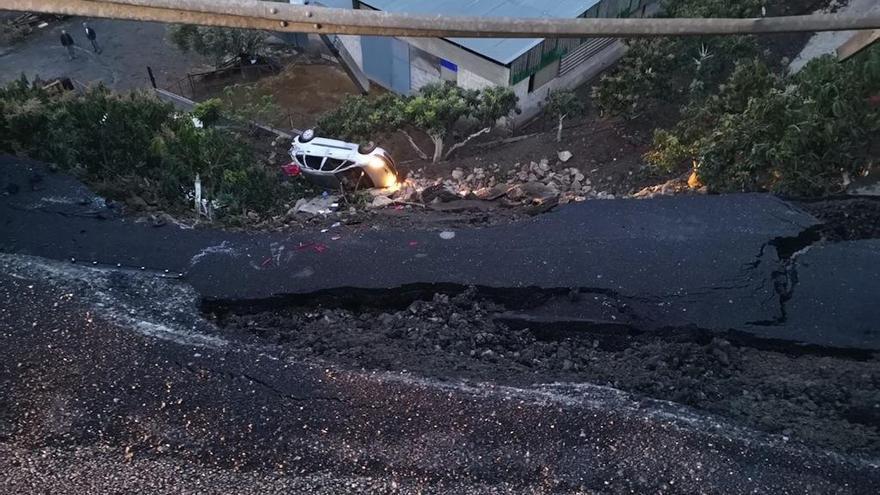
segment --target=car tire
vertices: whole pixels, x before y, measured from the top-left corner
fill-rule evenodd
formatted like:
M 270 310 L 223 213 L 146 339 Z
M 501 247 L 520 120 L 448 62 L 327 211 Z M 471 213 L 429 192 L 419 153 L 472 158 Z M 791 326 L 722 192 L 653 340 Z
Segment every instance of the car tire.
M 376 149 L 376 144 L 371 141 L 365 144 L 363 143 L 359 145 L 357 150 L 359 154 L 365 155 L 371 152 Z
M 307 129 L 302 132 L 298 138 L 299 142 L 304 143 L 306 143 L 314 139 L 315 135 L 315 133 L 313 129 Z

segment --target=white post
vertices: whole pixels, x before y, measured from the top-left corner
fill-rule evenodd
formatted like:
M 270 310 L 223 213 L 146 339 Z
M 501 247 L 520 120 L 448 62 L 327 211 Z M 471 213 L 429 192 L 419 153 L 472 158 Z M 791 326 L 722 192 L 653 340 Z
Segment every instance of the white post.
M 201 184 L 200 175 L 197 173 L 194 184 L 195 202 L 195 209 L 198 217 L 201 213 L 201 195 L 202 193 L 201 188 Z

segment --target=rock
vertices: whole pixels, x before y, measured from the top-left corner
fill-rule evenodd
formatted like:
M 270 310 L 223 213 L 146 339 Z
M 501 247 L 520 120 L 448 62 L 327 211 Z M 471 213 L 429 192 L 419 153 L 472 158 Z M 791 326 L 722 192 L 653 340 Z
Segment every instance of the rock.
M 438 184 L 438 185 L 429 186 L 422 191 L 421 195 L 423 203 L 442 202 L 447 202 L 461 199 L 461 197 L 447 186 Z
M 504 184 L 500 184 L 492 187 L 482 188 L 474 191 L 474 195 L 479 199 L 483 200 L 490 201 L 497 199 L 506 194 L 511 188 L 511 186 Z
M 464 176 L 464 172 L 460 169 L 456 169 L 452 171 L 451 176 L 453 179 L 457 180 L 461 180 Z
M 314 215 L 321 215 L 330 213 L 333 210 L 331 205 L 337 201 L 338 197 L 334 195 L 327 195 L 325 196 L 319 196 L 308 200 L 302 199 L 298 200 L 294 207 L 295 212 L 299 212 L 308 213 Z
M 386 196 L 375 196 L 370 206 L 372 208 L 381 208 L 389 205 L 393 203 L 394 201 Z
M 147 209 L 147 204 L 144 199 L 137 195 L 133 195 L 126 200 L 126 204 L 130 207 L 134 209 L 141 210 Z
M 559 161 L 563 162 L 564 163 L 571 159 L 573 155 L 572 154 L 571 152 L 566 150 L 567 151 L 561 151 L 557 153 L 557 154 Z
M 506 193 L 507 198 L 513 201 L 519 201 L 524 200 L 526 196 L 522 189 L 522 186 L 518 185 L 509 189 Z
M 151 225 L 154 227 L 160 227 L 170 223 L 175 223 L 175 219 L 170 215 L 166 213 L 162 213 L 160 214 L 151 216 Z
M 539 182 L 530 182 L 519 186 L 521 191 L 522 191 L 523 195 L 533 200 L 544 201 L 552 198 L 558 195 L 558 192 L 554 188 Z

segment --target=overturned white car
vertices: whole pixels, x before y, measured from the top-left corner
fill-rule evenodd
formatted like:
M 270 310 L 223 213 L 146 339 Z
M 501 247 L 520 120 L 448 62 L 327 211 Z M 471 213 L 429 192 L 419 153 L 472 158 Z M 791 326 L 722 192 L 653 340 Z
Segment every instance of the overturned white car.
M 332 139 L 316 137 L 313 130 L 310 129 L 295 137 L 289 152 L 291 157 L 303 175 L 316 184 L 328 188 L 337 188 L 341 186 L 350 189 L 377 187 L 381 188 L 390 187 L 397 183 L 398 176 L 393 159 L 385 150 L 372 144 L 360 145 Z

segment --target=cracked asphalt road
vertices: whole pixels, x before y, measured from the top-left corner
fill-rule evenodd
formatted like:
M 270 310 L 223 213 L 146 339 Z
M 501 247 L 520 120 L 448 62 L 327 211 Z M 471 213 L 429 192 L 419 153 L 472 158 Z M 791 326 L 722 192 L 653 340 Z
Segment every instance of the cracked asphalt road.
M 819 221 L 791 205 L 769 196 L 747 195 L 643 201 L 591 201 L 518 224 L 457 232 L 450 240 L 432 232 L 384 232 L 347 225 L 329 233 L 235 233 L 138 224 L 67 176 L 47 173 L 43 166 L 8 157 L 0 159 L 3 195 L 0 204 L 0 493 L 124 493 L 134 489 L 156 493 L 698 493 L 871 493 L 880 482 L 876 450 L 876 338 L 868 326 L 847 325 L 850 318 L 876 322 L 876 242 L 870 240 L 824 243 L 807 235 Z M 536 371 L 501 356 L 508 349 L 482 348 L 475 357 L 450 360 L 453 370 L 427 370 L 418 364 L 447 359 L 443 342 L 409 337 L 426 329 L 389 324 L 400 316 L 367 311 L 354 317 L 322 308 L 321 300 L 397 298 L 405 317 L 410 301 L 438 289 L 459 289 L 469 284 L 514 303 L 504 325 L 523 317 L 544 318 L 544 330 L 632 332 L 656 339 L 674 338 L 668 328 L 741 334 L 762 345 L 813 345 L 811 352 L 852 353 L 845 364 L 830 357 L 810 360 L 729 349 L 730 342 L 684 343 L 687 355 L 664 355 L 664 345 L 624 338 L 618 362 L 565 337 L 546 344 L 540 330 L 513 329 L 536 359 L 552 364 Z M 317 351 L 315 334 L 337 336 L 363 328 L 364 318 L 390 323 L 374 337 L 404 339 L 392 352 L 431 352 L 430 359 L 416 355 L 377 366 L 354 351 L 366 343 L 337 338 Z M 817 417 L 773 435 L 727 419 L 724 407 L 750 408 L 756 400 L 781 408 L 812 406 Z M 272 314 L 229 322 L 201 317 L 201 310 L 235 305 L 256 311 L 299 300 L 306 305 L 305 320 L 271 327 Z M 716 401 L 718 417 L 687 397 L 716 387 L 723 393 L 740 386 L 744 400 Z M 839 444 L 826 432 L 810 441 L 799 434 L 823 422 L 851 430 Z M 803 305 L 823 303 L 811 329 L 789 326 Z M 460 328 L 453 318 L 415 309 L 423 318 Z M 805 380 L 813 372 L 817 379 L 794 388 L 778 374 Z M 493 374 L 493 367 L 516 370 L 519 380 Z M 760 387 L 737 379 L 757 369 Z M 373 255 L 380 263 L 365 268 L 362 256 Z M 441 339 L 449 328 L 441 328 L 429 336 Z M 656 398 L 695 404 L 695 409 Z M 524 303 L 538 295 L 539 308 Z
M 587 320 L 597 324 L 622 323 L 645 331 L 687 325 L 718 331 L 734 330 L 766 339 L 839 348 L 880 349 L 880 335 L 856 322 L 880 320 L 880 307 L 870 301 L 880 288 L 875 259 L 880 257 L 878 246 L 867 241 L 847 241 L 859 245 L 860 257 L 825 256 L 825 279 L 812 279 L 804 290 L 815 295 L 808 303 L 820 302 L 824 315 L 835 315 L 829 329 L 788 324 L 786 309 L 793 280 L 787 277 L 790 260 L 779 257 L 777 246 L 813 242 L 799 237 L 820 223 L 813 217 L 794 206 L 769 195 L 698 196 L 643 200 L 590 201 L 561 207 L 551 213 L 513 224 L 461 231 L 448 240 L 431 231 L 378 231 L 365 226 L 341 226 L 328 232 L 234 233 L 205 229 L 184 230 L 172 225 L 155 228 L 123 218 L 68 177 L 45 173 L 40 165 L 7 156 L 0 161 L 0 171 L 20 192 L 0 199 L 2 251 L 179 273 L 206 299 L 231 300 L 299 296 L 346 288 L 380 292 L 409 287 L 477 286 L 525 293 L 536 289 L 604 294 L 629 311 L 628 321 L 606 321 L 577 304 L 554 308 L 554 317 L 560 321 Z M 30 174 L 40 174 L 40 190 L 28 188 Z M 829 289 L 842 283 L 850 288 L 844 292 Z
M 0 325 L 0 485 L 5 493 L 122 493 L 133 489 L 157 493 L 263 493 L 299 491 L 313 493 L 748 493 L 870 493 L 880 481 L 880 473 L 874 463 L 819 451 L 779 438 L 745 430 L 670 403 L 641 399 L 614 389 L 584 384 L 558 384 L 516 388 L 486 383 L 438 382 L 408 374 L 347 371 L 331 364 L 288 359 L 263 346 L 232 341 L 209 323 L 178 316 L 197 314 L 195 293 L 180 282 L 141 272 L 101 269 L 16 255 L 1 256 L 0 297 L 3 301 Z

